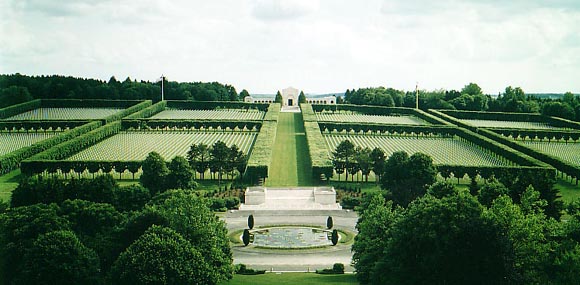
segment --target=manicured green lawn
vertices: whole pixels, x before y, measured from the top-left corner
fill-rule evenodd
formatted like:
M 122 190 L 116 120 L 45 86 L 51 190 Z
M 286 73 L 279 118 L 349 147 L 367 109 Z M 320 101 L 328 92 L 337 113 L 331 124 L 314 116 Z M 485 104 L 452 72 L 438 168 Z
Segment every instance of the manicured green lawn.
M 10 172 L 5 175 L 0 176 L 0 200 L 9 202 L 11 198 L 11 194 L 14 189 L 18 186 L 18 184 L 20 177 L 20 169 Z
M 268 179 L 266 181 L 266 186 L 313 186 L 310 162 L 303 121 L 301 113 L 280 113 L 278 122 L 276 138 L 273 148 L 273 155 Z
M 235 275 L 233 279 L 226 282 L 220 283 L 223 285 L 267 285 L 275 284 L 279 285 L 290 284 L 308 285 L 331 284 L 358 284 L 355 274 L 331 275 L 323 275 L 312 273 L 283 273 L 279 274 L 275 273 L 265 273 L 267 274 L 250 276 L 246 275 Z

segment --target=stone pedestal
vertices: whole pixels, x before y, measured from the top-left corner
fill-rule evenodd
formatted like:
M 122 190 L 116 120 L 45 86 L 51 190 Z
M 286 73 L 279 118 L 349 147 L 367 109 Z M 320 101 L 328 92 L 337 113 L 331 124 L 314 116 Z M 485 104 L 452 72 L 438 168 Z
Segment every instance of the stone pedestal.
M 324 205 L 329 205 L 336 204 L 336 193 L 333 187 L 316 187 L 314 190 L 314 194 L 315 202 Z
M 246 189 L 245 194 L 245 203 L 243 204 L 250 205 L 258 205 L 262 204 L 266 202 L 266 189 L 263 187 L 250 187 Z

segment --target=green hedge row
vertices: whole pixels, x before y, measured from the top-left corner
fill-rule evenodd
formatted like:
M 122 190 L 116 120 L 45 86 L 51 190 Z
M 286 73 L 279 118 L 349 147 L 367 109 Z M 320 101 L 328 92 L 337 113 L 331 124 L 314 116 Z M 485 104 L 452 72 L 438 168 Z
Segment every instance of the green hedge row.
M 30 101 L 10 106 L 3 108 L 0 109 L 0 119 L 4 119 L 18 114 L 26 112 L 31 110 L 36 109 L 41 107 L 42 101 L 38 99 Z
M 277 125 L 277 121 L 264 121 L 255 142 L 248 160 L 247 167 L 245 173 L 246 178 L 254 182 L 262 178 L 267 178 L 269 173 L 269 169 L 272 157 L 272 150 L 276 137 Z
M 554 127 L 572 129 L 580 129 L 580 123 L 560 118 L 547 116 L 535 113 L 518 113 L 496 112 L 473 111 L 451 110 L 428 110 L 432 113 L 440 117 L 440 114 L 444 114 L 455 119 L 468 119 L 485 120 L 508 121 L 514 121 L 533 122 L 546 123 Z
M 49 149 L 55 145 L 62 144 L 69 140 L 73 139 L 98 128 L 102 125 L 100 122 L 94 121 L 96 122 L 90 122 L 58 135 L 34 144 L 17 150 L 0 157 L 0 173 L 3 174 L 18 168 L 23 160 L 38 154 Z
M 567 141 L 571 140 L 576 141 L 580 139 L 580 131 L 572 130 L 549 130 L 551 129 L 544 130 L 536 129 L 532 130 L 524 129 L 493 128 L 489 128 L 487 129 L 507 137 L 510 136 L 515 139 L 519 138 L 522 139 L 529 137 L 530 139 L 551 140 L 553 139 L 558 140 L 563 140 Z
M 97 99 L 42 99 L 41 106 L 49 108 L 114 108 L 120 108 L 127 109 L 144 101 L 142 100 L 119 100 Z
M 338 132 L 345 131 L 349 132 L 353 131 L 357 133 L 362 132 L 366 133 L 371 132 L 406 134 L 427 135 L 431 134 L 432 135 L 446 136 L 455 135 L 457 127 L 448 125 L 431 125 L 427 126 L 415 125 L 393 125 L 365 123 L 366 124 L 356 123 L 349 123 L 327 122 L 319 122 L 318 124 L 321 131 L 328 132 L 336 131 Z
M 517 151 L 510 147 L 484 136 L 463 128 L 457 128 L 456 135 L 457 135 L 479 146 L 492 152 L 500 155 L 517 164 L 521 166 L 532 166 L 549 167 L 548 165 L 530 156 Z
M 440 125 L 444 125 L 448 123 L 424 111 L 412 108 L 402 107 L 391 107 L 377 106 L 363 105 L 341 104 L 333 105 L 317 104 L 313 104 L 312 107 L 314 112 L 331 111 L 349 111 L 356 112 L 369 115 L 382 115 L 386 116 L 393 115 L 410 115 L 415 116 L 422 119 L 431 124 Z
M 128 170 L 135 175 L 140 169 L 143 161 L 80 161 L 56 160 L 33 160 L 31 161 L 26 161 L 22 171 L 28 175 L 39 174 L 44 172 L 53 173 L 57 173 L 60 169 L 64 174 L 73 171 L 80 174 L 86 170 L 90 173 L 95 174 L 101 171 L 104 173 L 109 173 L 113 170 L 118 173 L 121 173 Z
M 242 130 L 245 128 L 248 130 L 260 129 L 262 122 L 260 121 L 245 121 L 233 120 L 229 121 L 219 120 L 183 120 L 161 119 L 122 119 L 122 126 L 124 130 L 133 129 L 137 130 L 138 129 L 142 130 L 147 129 L 160 129 L 173 128 L 182 129 L 184 128 L 189 129 L 193 128 L 198 130 L 203 127 L 205 129 L 210 128 L 217 129 L 218 127 L 225 131 L 227 128 L 231 130 L 235 128 Z
M 306 138 L 309 151 L 313 178 L 317 180 L 323 175 L 328 179 L 333 176 L 333 172 L 334 168 L 330 156 L 326 142 L 321 132 L 313 107 L 314 105 L 304 103 L 300 104 L 304 123 Z M 327 105 L 315 105 L 318 106 L 329 106 Z
M 313 105 L 305 103 L 300 104 L 304 123 L 305 122 L 316 122 L 317 120 L 317 118 L 313 108 Z M 326 105 L 315 105 L 318 106 L 328 106 Z
M 306 136 L 310 157 L 312 168 L 312 174 L 314 179 L 320 179 L 322 174 L 328 179 L 333 176 L 333 166 L 328 149 L 326 142 L 320 131 L 318 123 L 310 121 L 305 121 L 304 124 Z
M 83 134 L 77 137 L 57 145 L 49 149 L 39 153 L 21 162 L 21 170 L 23 174 L 27 174 L 29 175 L 34 174 L 34 170 L 33 166 L 37 166 L 40 162 L 38 161 L 55 160 L 62 160 L 66 158 L 111 136 L 118 133 L 121 129 L 121 124 L 120 120 L 115 122 L 111 123 Z
M 23 130 L 27 132 L 37 132 L 40 130 L 46 131 L 51 128 L 53 131 L 58 128 L 64 129 L 68 128 L 70 129 L 86 124 L 88 120 L 77 120 L 55 121 L 31 121 L 25 120 L 23 121 L 0 121 L 0 131 L 6 131 L 11 132 L 13 131 L 20 132 Z
M 263 120 L 268 121 L 278 121 L 278 119 L 279 113 L 281 108 L 280 103 L 271 103 L 268 108 Z
M 569 175 L 577 179 L 580 178 L 580 165 L 573 164 L 565 161 L 557 157 L 537 151 L 533 149 L 528 147 L 521 143 L 490 130 L 482 129 L 477 132 L 480 134 L 512 148 L 516 150 L 529 156 L 551 165 L 560 171 Z
M 151 100 L 145 100 L 147 101 L 142 101 L 139 103 L 114 114 L 103 119 L 104 123 L 108 123 L 120 120 L 125 117 L 129 115 L 142 110 L 150 106 L 151 106 L 152 102 Z
M 565 173 L 577 179 L 580 178 L 580 166 L 571 164 L 553 156 L 539 152 L 511 139 L 506 137 L 499 133 L 494 132 L 492 129 L 478 128 L 465 124 L 453 117 L 447 114 L 450 111 L 434 110 L 429 110 L 433 114 L 460 126 L 474 131 L 483 136 L 496 142 L 500 145 L 504 145 L 510 148 L 518 151 L 529 157 L 536 159 L 548 164 Z M 483 113 L 481 112 L 467 112 L 454 112 L 454 114 L 461 114 L 461 116 L 466 116 L 468 114 Z M 561 131 L 555 130 L 552 132 L 558 132 L 563 137 L 564 137 L 571 132 L 563 130 Z M 518 114 L 524 117 L 527 115 L 534 116 L 539 119 L 540 115 L 524 114 Z M 509 116 L 509 113 L 491 113 L 494 114 L 502 114 L 500 116 Z M 552 117 L 543 117 L 547 119 Z M 520 132 L 524 134 L 525 130 Z M 517 121 L 521 120 L 520 117 Z M 535 130 L 530 132 L 536 132 Z M 541 131 L 537 132 L 545 132 Z
M 261 111 L 267 111 L 270 104 L 254 103 L 237 102 L 223 101 L 194 101 L 176 100 L 167 101 L 167 108 L 180 109 L 205 110 L 212 110 L 221 108 L 230 109 L 257 109 Z
M 129 119 L 133 119 L 148 118 L 164 110 L 166 110 L 165 109 L 167 105 L 167 101 L 160 101 L 150 106 L 132 114 L 124 118 Z

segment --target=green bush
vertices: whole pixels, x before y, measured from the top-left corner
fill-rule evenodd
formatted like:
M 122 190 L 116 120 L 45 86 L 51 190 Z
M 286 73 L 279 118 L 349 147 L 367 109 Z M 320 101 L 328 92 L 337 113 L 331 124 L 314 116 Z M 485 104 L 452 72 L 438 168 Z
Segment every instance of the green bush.
M 316 270 L 316 273 L 319 274 L 344 274 L 344 264 L 340 263 L 335 263 L 334 265 L 333 263 L 333 268 L 328 268 L 320 270 Z

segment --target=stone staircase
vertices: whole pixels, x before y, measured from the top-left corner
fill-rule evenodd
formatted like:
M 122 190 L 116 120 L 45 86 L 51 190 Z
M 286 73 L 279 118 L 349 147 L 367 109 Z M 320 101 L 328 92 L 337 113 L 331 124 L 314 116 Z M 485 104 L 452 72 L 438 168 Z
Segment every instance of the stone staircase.
M 316 188 L 261 188 L 256 190 L 257 193 L 263 193 L 264 198 L 256 199 L 249 199 L 250 195 L 248 193 L 251 189 L 246 190 L 246 202 L 248 203 L 240 205 L 240 210 L 340 210 L 341 206 L 333 200 L 332 202 L 321 203 L 316 201 L 315 191 L 323 191 Z

